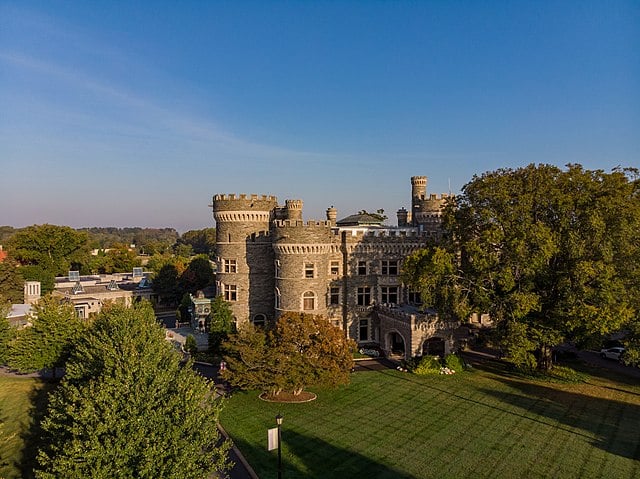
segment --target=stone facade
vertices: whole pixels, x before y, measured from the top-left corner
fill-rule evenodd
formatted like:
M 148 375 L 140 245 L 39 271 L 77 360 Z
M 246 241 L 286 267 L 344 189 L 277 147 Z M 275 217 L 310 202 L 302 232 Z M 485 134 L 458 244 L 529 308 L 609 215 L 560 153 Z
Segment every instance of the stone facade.
M 422 354 L 428 341 L 436 338 L 443 343 L 444 353 L 453 347 L 453 326 L 416 309 L 417 298 L 399 281 L 400 266 L 406 256 L 440 237 L 440 216 L 449 195 L 427 195 L 427 178 L 423 176 L 411 177 L 411 211 L 398 210 L 398 227 L 383 226 L 374 215 L 354 215 L 337 222 L 337 211 L 332 207 L 328 209 L 326 221 L 302 221 L 302 200 L 286 200 L 285 206 L 279 206 L 276 197 L 261 195 L 214 195 L 212 205 L 216 228 L 217 291 L 230 303 L 237 322 L 272 322 L 286 311 L 303 311 L 324 316 L 360 344 L 377 343 L 388 353 L 399 349 L 405 357 Z M 408 307 L 412 313 L 403 312 Z

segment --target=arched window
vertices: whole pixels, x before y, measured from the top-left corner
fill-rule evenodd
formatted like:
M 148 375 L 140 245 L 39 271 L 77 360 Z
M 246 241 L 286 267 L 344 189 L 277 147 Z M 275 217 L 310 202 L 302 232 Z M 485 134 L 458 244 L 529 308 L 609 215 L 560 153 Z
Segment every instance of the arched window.
M 304 311 L 308 311 L 315 310 L 315 295 L 312 291 L 308 291 L 303 294 L 303 309 Z
M 258 314 L 254 316 L 253 321 L 254 326 L 260 327 L 264 327 L 266 320 L 266 316 L 263 314 Z
M 275 309 L 280 309 L 281 301 L 281 296 L 280 292 L 278 288 L 275 288 Z

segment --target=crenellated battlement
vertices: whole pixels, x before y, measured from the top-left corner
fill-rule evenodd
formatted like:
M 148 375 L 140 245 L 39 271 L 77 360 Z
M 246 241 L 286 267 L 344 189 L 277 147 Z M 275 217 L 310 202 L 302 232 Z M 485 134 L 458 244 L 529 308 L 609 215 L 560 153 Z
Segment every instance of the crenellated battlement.
M 332 225 L 330 221 L 323 221 L 325 220 L 318 221 L 308 220 L 310 221 L 294 220 L 275 220 L 273 223 L 276 228 L 330 228 Z
M 303 207 L 303 201 L 298 199 L 286 199 L 285 202 L 286 208 L 290 210 L 293 209 L 301 210 Z
M 426 188 L 427 182 L 427 177 L 425 176 L 412 176 L 411 178 L 411 182 L 412 186 L 425 186 Z
M 340 231 L 346 233 L 347 239 L 352 238 L 356 238 L 360 240 L 367 238 L 383 238 L 387 241 L 402 241 L 408 238 L 425 238 L 430 236 L 427 232 L 421 231 L 417 228 L 403 229 L 385 228 L 377 229 L 345 228 L 341 228 Z
M 271 195 L 243 194 L 238 195 L 234 194 L 218 194 L 213 196 L 213 200 L 211 205 L 216 221 L 269 221 L 273 216 L 273 212 L 277 207 L 277 198 Z M 244 216 L 238 215 L 244 212 Z M 225 214 L 229 214 L 228 218 Z
M 249 195 L 245 194 L 241 194 L 237 195 L 232 193 L 233 194 L 217 194 L 213 196 L 213 201 L 225 201 L 248 200 L 273 201 L 277 203 L 277 197 L 272 195 L 265 195 L 251 194 Z

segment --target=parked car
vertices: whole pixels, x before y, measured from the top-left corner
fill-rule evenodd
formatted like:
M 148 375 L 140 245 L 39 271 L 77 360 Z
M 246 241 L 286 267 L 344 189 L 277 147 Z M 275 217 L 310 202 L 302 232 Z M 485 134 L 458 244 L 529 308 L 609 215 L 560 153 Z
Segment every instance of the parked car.
M 602 358 L 618 360 L 618 362 L 621 358 L 621 355 L 626 351 L 624 347 L 615 346 L 617 347 L 605 348 L 601 349 L 600 354 Z

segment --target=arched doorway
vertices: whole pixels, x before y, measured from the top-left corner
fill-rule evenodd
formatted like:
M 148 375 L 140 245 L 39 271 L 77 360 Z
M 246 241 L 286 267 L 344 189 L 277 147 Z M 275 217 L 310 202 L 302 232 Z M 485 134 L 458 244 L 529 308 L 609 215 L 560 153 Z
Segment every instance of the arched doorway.
M 395 331 L 392 331 L 386 334 L 386 349 L 392 357 L 400 357 L 404 359 L 406 358 L 406 345 L 404 339 L 401 334 Z
M 445 352 L 445 344 L 444 339 L 436 337 L 425 340 L 422 350 L 424 355 L 436 355 L 444 358 Z

